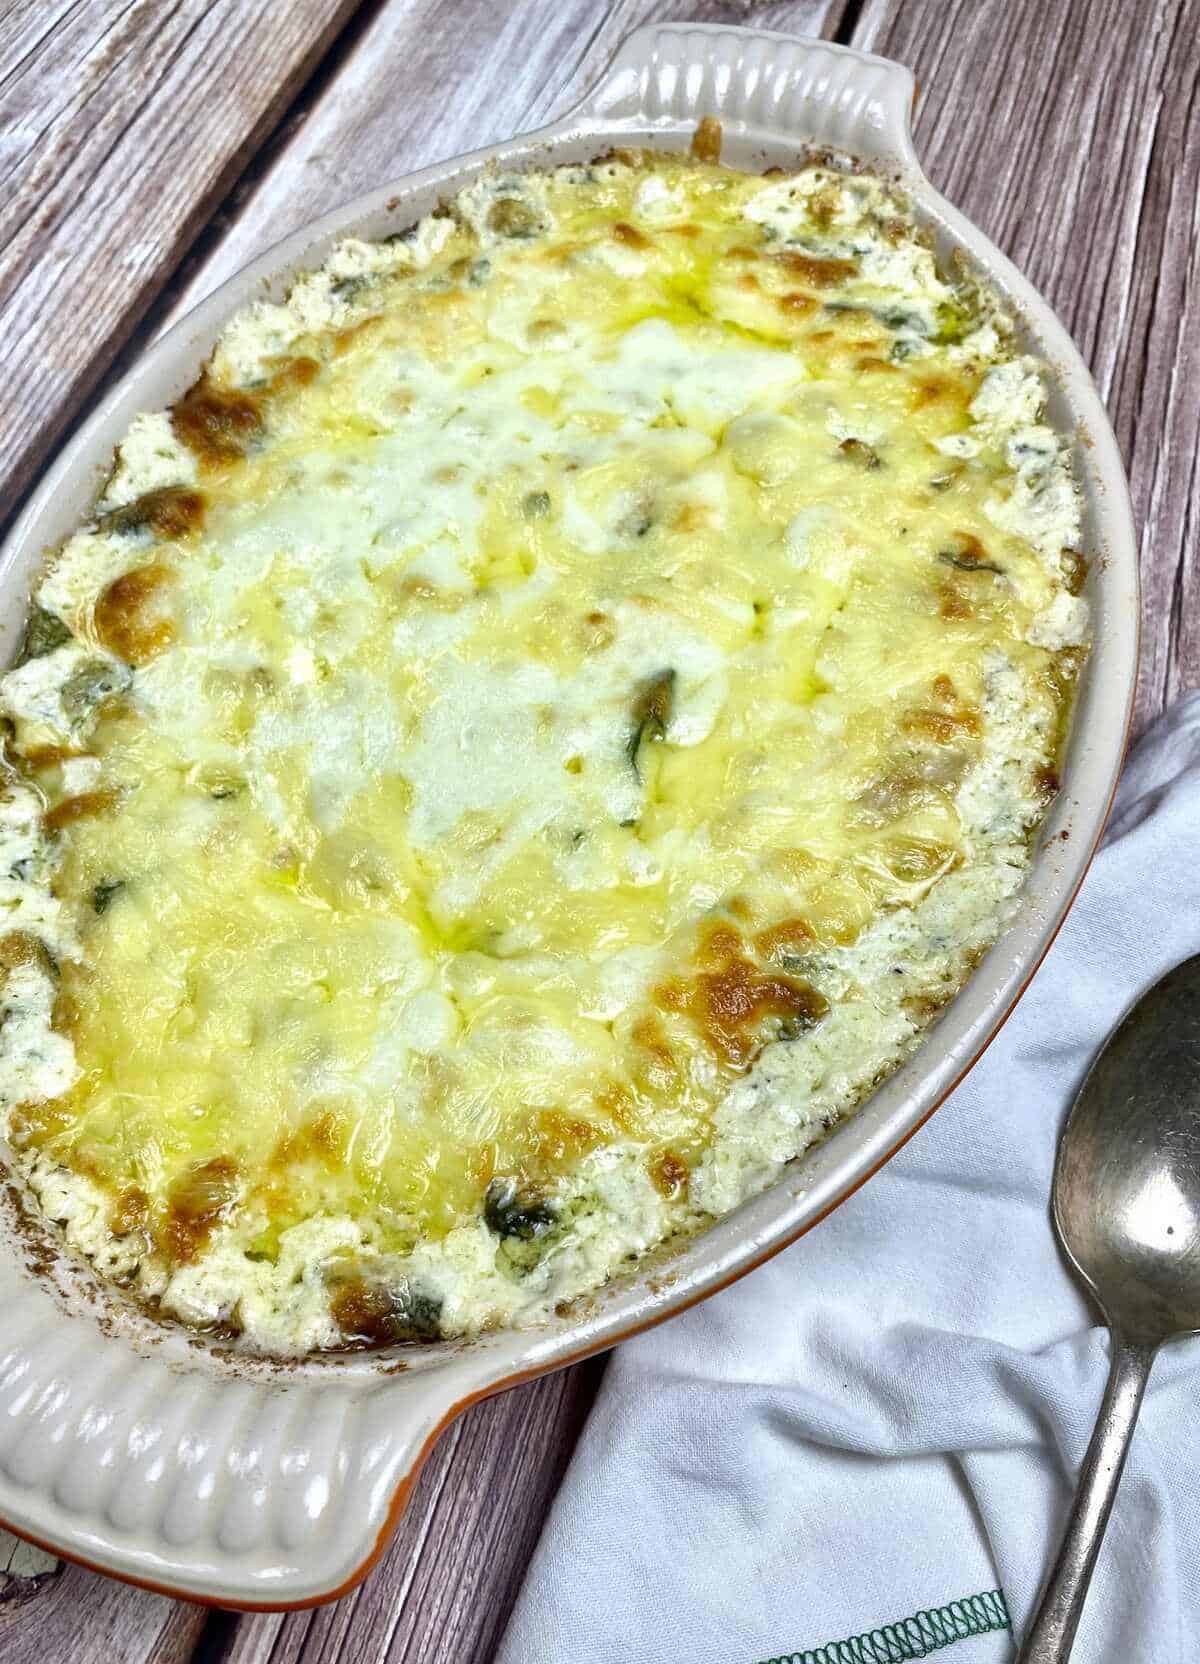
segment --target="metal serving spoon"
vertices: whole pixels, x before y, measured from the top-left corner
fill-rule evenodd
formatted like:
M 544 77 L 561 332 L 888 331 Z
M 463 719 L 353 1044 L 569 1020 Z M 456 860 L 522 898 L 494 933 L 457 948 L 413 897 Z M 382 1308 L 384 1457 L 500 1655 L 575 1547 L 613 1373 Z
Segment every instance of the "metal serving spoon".
M 1059 1147 L 1053 1189 L 1053 1213 L 1061 1245 L 1098 1303 L 1111 1331 L 1111 1367 L 1106 1391 L 1080 1477 L 1077 1497 L 1060 1551 L 1020 1655 L 1019 1664 L 1066 1664 L 1154 1358 L 1161 1342 L 1200 1330 L 1200 954 L 1177 966 L 1134 1005 L 1096 1058 L 1073 1105 Z

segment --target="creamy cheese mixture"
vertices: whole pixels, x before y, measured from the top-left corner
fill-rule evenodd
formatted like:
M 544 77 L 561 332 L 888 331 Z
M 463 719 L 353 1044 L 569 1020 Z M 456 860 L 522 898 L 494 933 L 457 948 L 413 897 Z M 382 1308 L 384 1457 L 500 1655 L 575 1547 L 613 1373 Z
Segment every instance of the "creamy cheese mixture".
M 1 800 L 0 1116 L 42 1207 L 99 1268 L 193 1325 L 222 1325 L 278 1352 L 465 1333 L 539 1317 L 756 1192 L 898 1064 L 1008 917 L 1046 801 L 1085 629 L 1077 497 L 1064 440 L 1044 423 L 1042 381 L 989 296 L 938 269 L 905 204 L 884 183 L 819 167 L 765 179 L 682 158 L 627 156 L 543 174 L 488 173 L 410 233 L 376 244 L 347 241 L 281 305 L 251 305 L 228 325 L 200 382 L 170 411 L 136 418 L 92 519 L 57 555 L 37 589 L 21 661 L 0 683 L 12 765 Z

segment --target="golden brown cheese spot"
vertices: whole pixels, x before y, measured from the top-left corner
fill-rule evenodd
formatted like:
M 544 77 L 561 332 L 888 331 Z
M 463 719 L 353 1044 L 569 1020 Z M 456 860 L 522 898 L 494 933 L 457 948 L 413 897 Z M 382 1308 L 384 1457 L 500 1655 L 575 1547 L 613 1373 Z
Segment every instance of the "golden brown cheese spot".
M 382 320 L 377 315 L 369 315 L 332 333 L 330 343 L 332 353 L 335 358 L 346 356 L 365 337 L 375 332 L 380 328 Z M 457 302 L 461 297 L 449 291 L 444 294 L 431 296 L 431 301 L 435 301 L 444 306 Z
M 656 991 L 656 999 L 664 1009 L 687 1016 L 716 1056 L 733 1069 L 744 1070 L 769 1039 L 792 1037 L 821 1019 L 829 1009 L 826 999 L 807 983 L 785 975 L 764 973 L 730 944 L 741 942 L 734 931 L 722 927 L 710 934 L 699 951 L 702 962 L 717 963 L 718 969 L 700 971 L 689 979 L 673 979 Z
M 584 651 L 590 654 L 605 652 L 612 645 L 616 638 L 615 624 L 610 616 L 599 610 L 591 610 L 582 621 L 582 627 Z
M 710 928 L 701 938 L 697 955 L 704 964 L 722 964 L 737 956 L 741 952 L 742 942 L 741 936 L 735 928 L 726 924 L 719 924 Z
M 532 342 L 552 347 L 564 338 L 565 330 L 561 319 L 551 316 L 536 318 L 528 325 L 527 336 Z
M 9 1141 L 15 1149 L 43 1147 L 48 1141 L 62 1138 L 77 1120 L 80 1110 L 76 1093 L 72 1092 L 57 1098 L 18 1105 L 11 1112 L 8 1135 Z M 72 1165 L 79 1165 L 73 1155 Z
M 111 789 L 98 789 L 66 798 L 43 816 L 43 825 L 47 833 L 56 833 L 65 827 L 76 822 L 104 815 L 114 808 L 119 795 Z
M 171 409 L 172 425 L 177 436 L 196 456 L 203 469 L 213 469 L 241 459 L 250 443 L 263 431 L 263 415 L 260 399 L 248 393 L 220 387 L 203 375 Z
M 163 591 L 171 575 L 165 567 L 154 563 L 126 572 L 110 584 L 95 603 L 93 621 L 97 637 L 108 650 L 132 665 L 143 665 L 170 644 L 174 635 L 174 624 L 162 614 Z
M 941 675 L 933 681 L 931 692 L 933 697 L 931 705 L 906 712 L 899 723 L 904 734 L 930 739 L 940 745 L 950 744 L 965 737 L 976 738 L 983 732 L 978 710 L 961 702 L 953 683 L 948 676 Z
M 557 1110 L 544 1110 L 539 1114 L 531 1145 L 534 1155 L 540 1163 L 546 1166 L 556 1166 L 573 1162 L 605 1140 L 606 1130 L 597 1124 Z
M 636 1124 L 635 1104 L 632 1094 L 626 1085 L 617 1081 L 611 1081 L 595 1094 L 594 1100 L 598 1112 L 617 1130 L 631 1132 Z
M 961 582 L 949 581 L 938 587 L 938 613 L 943 620 L 954 622 L 965 620 L 972 616 L 973 604 L 971 596 Z
M 712 164 L 720 163 L 723 136 L 721 122 L 712 116 L 704 116 L 698 124 L 692 139 L 690 149 L 692 157 L 698 162 Z
M 689 1176 L 689 1168 L 682 1156 L 669 1148 L 660 1152 L 651 1159 L 648 1170 L 652 1181 L 660 1193 L 668 1199 L 674 1199 L 686 1192 Z
M 78 1025 L 80 1018 L 79 1002 L 75 994 L 60 986 L 56 993 L 52 1013 L 51 1025 L 54 1030 L 65 1035 L 70 1035 L 73 1029 Z
M 339 1282 L 332 1293 L 331 1313 L 346 1342 L 355 1346 L 380 1347 L 436 1339 L 438 1335 L 438 1303 L 411 1291 L 407 1284 L 393 1286 L 382 1281 L 352 1275 Z
M 948 405 L 965 409 L 970 403 L 976 390 L 976 379 L 964 371 L 956 375 L 940 374 L 927 374 L 913 377 L 910 381 L 910 405 L 913 410 L 920 410 L 931 406 Z
M 280 1173 L 298 1164 L 315 1163 L 331 1168 L 337 1165 L 344 1157 L 346 1140 L 345 1130 L 334 1113 L 325 1112 L 289 1131 L 280 1138 L 268 1160 L 268 1168 Z
M 124 1237 L 136 1232 L 147 1232 L 151 1213 L 149 1199 L 143 1189 L 136 1186 L 128 1186 L 119 1192 L 114 1201 L 109 1217 L 110 1228 L 115 1236 Z
M 807 316 L 817 309 L 818 303 L 815 297 L 803 292 L 795 291 L 775 297 L 775 304 L 787 317 L 798 319 Z
M 133 501 L 105 514 L 100 523 L 104 530 L 121 534 L 128 534 L 150 529 L 162 539 L 179 539 L 199 531 L 204 525 L 206 500 L 201 492 L 181 487 L 167 487 L 142 494 Z
M 48 745 L 25 748 L 22 753 L 22 762 L 27 769 L 36 773 L 55 767 L 70 759 L 84 754 L 80 749 L 67 746 Z
M 657 1017 L 652 1013 L 638 1019 L 631 1029 L 631 1040 L 639 1050 L 639 1055 L 634 1058 L 633 1071 L 635 1080 L 645 1091 L 668 1091 L 679 1078 L 678 1063 Z
M 271 378 L 270 387 L 271 393 L 286 394 L 308 387 L 316 379 L 321 369 L 320 362 L 310 356 L 302 355 L 292 359 Z
M 856 275 L 857 267 L 853 262 L 845 259 L 819 257 L 799 252 L 787 251 L 773 257 L 779 264 L 792 275 L 815 288 L 827 288 L 839 286 Z
M 238 1197 L 239 1175 L 237 1164 L 228 1156 L 219 1156 L 192 1167 L 179 1176 L 168 1192 L 166 1212 L 161 1228 L 164 1249 L 172 1262 L 185 1263 L 194 1260 L 208 1241 L 214 1229 L 232 1210 Z
M 758 933 L 754 939 L 755 948 L 763 958 L 774 964 L 801 956 L 810 950 L 816 944 L 816 935 L 810 923 L 802 917 L 792 917 L 785 920 Z
M 384 1285 L 357 1278 L 348 1280 L 338 1287 L 331 1300 L 331 1313 L 345 1340 L 350 1343 L 367 1346 L 391 1345 L 403 1337 L 397 1332 L 395 1303 Z
M 840 193 L 836 186 L 832 186 L 814 193 L 809 202 L 809 212 L 815 224 L 820 228 L 827 229 L 831 226 L 840 208 Z
M 644 249 L 652 246 L 652 240 L 635 227 L 625 222 L 616 222 L 612 228 L 612 234 L 615 240 L 633 248 Z
M 0 975 L 5 975 L 22 965 L 31 964 L 53 971 L 54 963 L 46 946 L 39 937 L 24 931 L 11 931 L 0 937 Z
M 970 710 L 949 711 L 933 709 L 908 712 L 902 723 L 903 732 L 932 739 L 939 744 L 948 744 L 965 735 L 975 737 L 981 732 L 980 720 L 977 712 Z

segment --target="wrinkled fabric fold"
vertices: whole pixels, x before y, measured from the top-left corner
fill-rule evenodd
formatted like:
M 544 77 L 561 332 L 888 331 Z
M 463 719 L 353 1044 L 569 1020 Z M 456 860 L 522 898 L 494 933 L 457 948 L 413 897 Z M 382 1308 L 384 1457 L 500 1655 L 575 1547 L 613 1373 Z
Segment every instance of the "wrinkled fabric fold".
M 601 1660 L 634 1664 L 746 1664 L 808 1653 L 931 1612 L 956 1664 L 997 1664 L 1014 1656 L 1013 1635 L 952 1604 L 1000 1588 L 1018 1633 L 1031 1612 L 1065 1519 L 1107 1373 L 1107 1335 L 1067 1271 L 1051 1230 L 1048 1202 L 1057 1132 L 1094 1052 L 1131 1002 L 1167 969 L 1200 948 L 1200 695 L 1189 696 L 1158 722 L 1129 758 L 1106 842 L 1060 935 L 1017 1011 L 969 1076 L 914 1140 L 815 1231 L 721 1295 L 619 1349 L 544 1531 L 498 1658 L 500 1664 Z M 1200 1341 L 1185 1341 L 1160 1354 L 1077 1644 L 1076 1656 L 1093 1664 L 1192 1664 L 1200 1651 L 1200 1488 L 1197 1483 Z

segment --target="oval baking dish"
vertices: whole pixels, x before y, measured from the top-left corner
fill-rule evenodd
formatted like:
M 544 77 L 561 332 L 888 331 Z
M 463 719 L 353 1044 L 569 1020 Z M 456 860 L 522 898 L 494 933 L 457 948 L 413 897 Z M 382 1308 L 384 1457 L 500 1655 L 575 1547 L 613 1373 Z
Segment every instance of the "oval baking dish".
M 23 1208 L 9 1185 L 0 1222 L 0 1293 L 7 1315 L 0 1357 L 0 1519 L 17 1531 L 93 1566 L 192 1599 L 277 1608 L 334 1598 L 370 1567 L 436 1433 L 470 1401 L 609 1345 L 724 1286 L 818 1222 L 886 1160 L 947 1095 L 1008 1014 L 1061 923 L 1101 832 L 1122 756 L 1132 703 L 1137 643 L 1137 553 L 1117 446 L 1085 368 L 1054 316 L 1008 262 L 923 180 L 908 134 L 913 78 L 900 66 L 848 49 L 749 30 L 682 25 L 643 28 L 625 42 L 597 89 L 554 126 L 385 186 L 288 239 L 222 287 L 165 337 L 106 399 L 48 472 L 7 542 L 0 571 L 0 648 L 10 655 L 42 553 L 72 530 L 134 413 L 168 405 L 193 381 L 223 322 L 252 296 L 282 297 L 298 272 L 315 267 L 347 232 L 372 240 L 403 229 L 494 160 L 525 167 L 585 160 L 615 144 L 684 150 L 700 117 L 721 120 L 726 161 L 748 170 L 794 166 L 807 149 L 830 149 L 899 180 L 945 253 L 960 249 L 1012 308 L 1029 348 L 1051 367 L 1053 423 L 1079 436 L 1074 462 L 1083 491 L 1093 637 L 1058 798 L 1042 828 L 1020 912 L 913 1058 L 823 1144 L 788 1170 L 781 1181 L 675 1252 L 608 1286 L 582 1308 L 535 1329 L 498 1331 L 473 1342 L 311 1358 L 291 1365 L 237 1355 L 202 1337 L 163 1327 L 95 1282 Z

